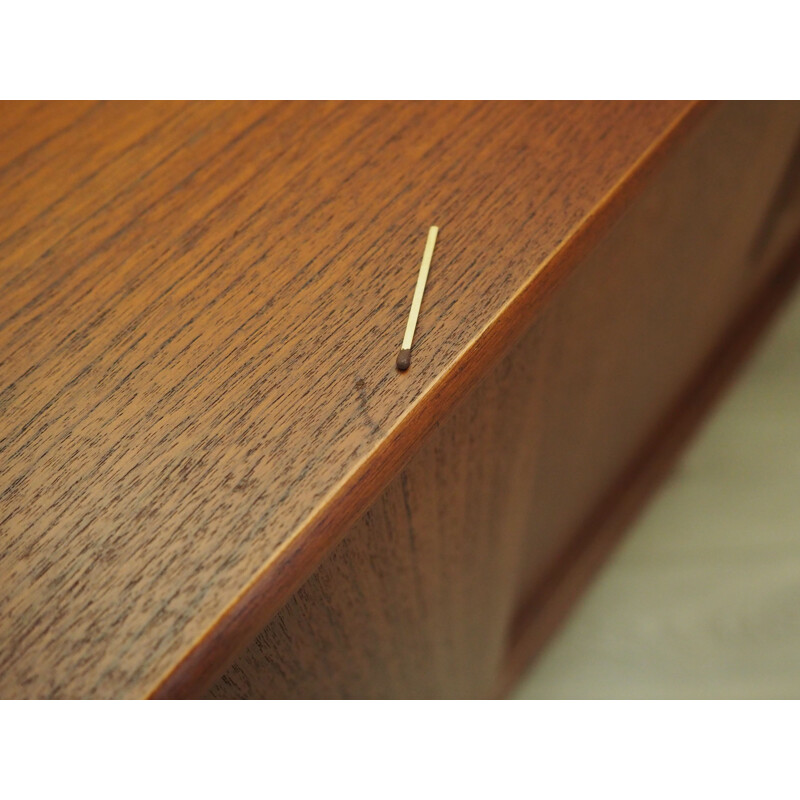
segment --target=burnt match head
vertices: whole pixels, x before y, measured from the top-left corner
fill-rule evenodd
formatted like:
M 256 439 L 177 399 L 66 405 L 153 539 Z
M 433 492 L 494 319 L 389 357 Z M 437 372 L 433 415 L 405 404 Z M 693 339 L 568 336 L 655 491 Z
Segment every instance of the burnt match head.
M 396 366 L 399 371 L 404 371 L 408 369 L 410 365 L 411 353 L 411 349 L 410 348 L 406 349 L 401 349 L 397 358 Z

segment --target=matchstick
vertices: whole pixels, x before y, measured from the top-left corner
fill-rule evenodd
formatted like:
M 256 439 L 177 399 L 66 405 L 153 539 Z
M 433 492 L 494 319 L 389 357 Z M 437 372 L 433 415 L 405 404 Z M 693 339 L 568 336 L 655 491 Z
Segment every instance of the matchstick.
M 410 312 L 401 349 L 396 362 L 397 370 L 406 371 L 410 365 L 412 343 L 424 291 L 439 227 L 431 226 L 429 231 L 414 293 Z

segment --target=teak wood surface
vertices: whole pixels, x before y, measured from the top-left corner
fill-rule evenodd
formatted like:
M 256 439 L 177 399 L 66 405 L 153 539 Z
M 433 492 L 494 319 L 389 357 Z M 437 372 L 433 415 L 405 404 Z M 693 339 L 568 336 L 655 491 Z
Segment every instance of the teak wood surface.
M 787 230 L 784 182 L 800 120 L 794 105 L 658 103 L 37 103 L 0 106 L 0 695 L 32 697 L 194 696 L 225 693 L 215 681 L 240 653 L 234 672 L 270 630 L 288 622 L 348 547 L 358 549 L 380 503 L 401 504 L 403 480 L 421 482 L 405 499 L 437 513 L 421 468 L 465 420 L 478 397 L 497 405 L 497 436 L 510 436 L 500 424 L 503 406 L 518 410 L 532 379 L 514 356 L 560 306 L 547 303 L 559 293 L 596 313 L 591 286 L 607 284 L 602 270 L 628 245 L 614 233 L 628 224 L 647 256 L 647 220 L 662 216 L 662 194 L 638 202 L 683 152 L 673 200 L 705 209 L 700 229 L 728 236 L 712 250 L 709 297 L 749 266 L 709 312 L 697 301 L 680 364 L 663 348 L 649 358 L 665 357 L 657 407 L 632 399 L 641 416 L 620 445 L 612 426 L 592 444 L 609 459 L 574 477 L 585 504 L 594 501 L 680 390 L 667 379 L 686 381 L 768 269 Z M 475 610 L 476 629 L 457 628 L 479 653 L 482 631 L 494 637 L 485 668 L 447 683 L 448 660 L 431 661 L 439 676 L 426 683 L 396 659 L 381 686 L 371 675 L 324 687 L 299 660 L 305 687 L 264 679 L 256 695 L 481 695 L 495 672 L 509 613 L 557 555 L 556 541 L 538 540 L 518 518 L 514 536 L 496 551 L 483 526 L 481 545 L 502 583 L 504 564 L 521 577 Z M 393 368 L 428 226 L 441 228 L 407 374 Z M 597 318 L 564 313 L 579 335 L 549 359 L 574 359 L 562 392 L 582 393 L 593 361 L 584 357 Z M 429 542 L 409 561 L 398 546 L 362 572 L 344 571 L 373 584 L 395 559 L 398 571 L 372 589 L 412 586 Z M 621 270 L 612 280 L 620 336 L 662 312 L 658 302 L 638 306 Z M 582 521 L 552 466 L 555 498 L 542 525 L 558 538 Z M 703 171 L 720 150 L 739 172 L 717 171 L 717 184 L 695 181 L 698 197 L 684 195 L 680 177 Z M 670 279 L 670 260 L 642 274 L 663 278 L 676 303 L 688 302 L 698 283 Z M 280 653 L 288 659 L 324 606 L 306 610 Z M 432 611 L 433 648 L 448 648 L 447 602 Z M 405 621 L 383 631 L 408 631 L 426 612 L 424 590 Z M 561 428 L 535 432 L 556 459 Z M 505 394 L 489 376 L 522 369 Z M 679 238 L 669 257 L 681 259 L 695 239 Z M 446 485 L 464 493 L 476 478 L 464 465 L 464 480 Z M 489 447 L 490 428 L 469 434 Z M 450 457 L 472 446 L 451 441 Z M 538 403 L 550 390 L 537 384 Z
M 752 321 L 788 288 L 800 265 L 795 256 L 779 267 L 752 251 L 765 226 L 778 229 L 770 208 L 800 123 L 800 108 L 787 118 L 785 109 L 731 105 L 714 114 L 656 175 L 603 238 L 541 306 L 527 332 L 434 429 L 421 447 L 304 585 L 210 690 L 211 697 L 488 697 L 506 688 L 553 627 L 621 530 L 619 521 L 630 519 L 686 431 L 708 405 L 707 399 L 735 365 L 741 343 L 751 342 Z M 719 146 L 734 131 L 737 139 Z

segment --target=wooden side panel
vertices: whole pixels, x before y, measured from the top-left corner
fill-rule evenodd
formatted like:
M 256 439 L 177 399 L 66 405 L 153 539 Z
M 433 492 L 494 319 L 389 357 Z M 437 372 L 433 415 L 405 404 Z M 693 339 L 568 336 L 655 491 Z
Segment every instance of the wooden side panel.
M 710 114 L 597 247 L 550 298 L 531 327 L 490 374 L 434 429 L 428 440 L 316 572 L 208 692 L 211 697 L 487 697 L 501 685 L 514 612 L 533 587 L 539 587 L 598 507 L 688 391 L 711 354 L 726 340 L 734 321 L 755 295 L 769 269 L 758 257 L 772 248 L 757 244 L 795 149 L 800 118 L 797 106 L 731 103 Z
M 529 485 L 539 414 L 531 412 L 541 387 L 538 362 L 515 357 L 506 359 L 489 380 L 482 382 L 446 423 L 440 425 L 404 471 L 394 480 L 326 561 L 211 692 L 214 697 L 462 697 L 489 695 L 493 690 L 504 649 L 509 610 L 514 605 L 519 552 L 530 522 Z M 526 339 L 526 346 L 538 339 L 536 329 Z
M 547 400 L 530 488 L 537 499 L 535 534 L 526 539 L 522 591 L 536 584 L 633 457 L 647 437 L 683 393 L 686 386 L 764 277 L 765 265 L 752 262 L 750 254 L 798 138 L 798 108 L 790 106 L 733 103 L 722 106 L 698 130 L 692 140 L 676 152 L 669 164 L 571 276 L 546 312 L 547 331 L 540 344 L 525 356 L 543 361 Z

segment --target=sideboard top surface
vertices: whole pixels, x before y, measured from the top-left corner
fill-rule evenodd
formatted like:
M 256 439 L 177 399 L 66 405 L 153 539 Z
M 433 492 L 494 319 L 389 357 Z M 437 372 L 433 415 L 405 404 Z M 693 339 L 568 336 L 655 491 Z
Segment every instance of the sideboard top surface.
M 440 417 L 531 317 L 530 285 L 546 288 L 563 254 L 580 242 L 689 118 L 694 107 L 684 103 L 225 103 L 13 103 L 0 107 L 0 696 L 135 696 L 190 693 L 303 579 Z M 441 228 L 407 373 L 394 368 L 428 226 Z

